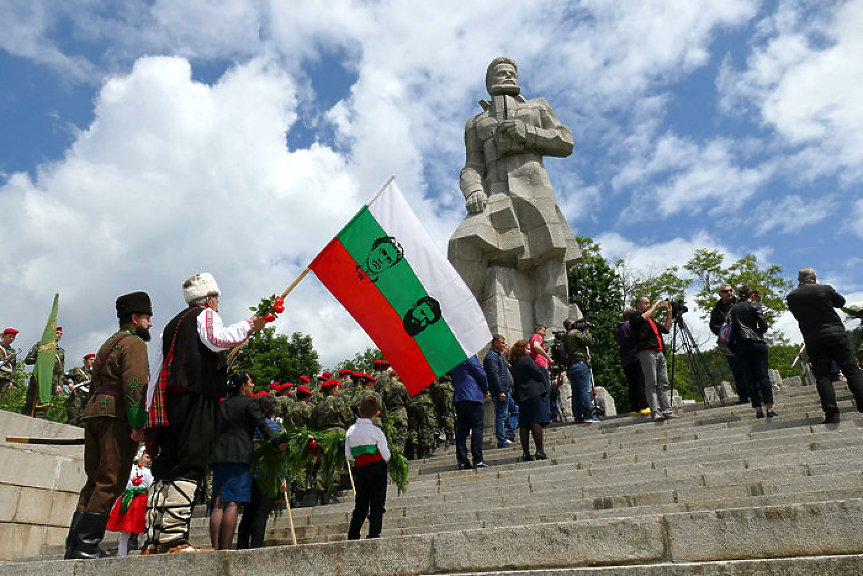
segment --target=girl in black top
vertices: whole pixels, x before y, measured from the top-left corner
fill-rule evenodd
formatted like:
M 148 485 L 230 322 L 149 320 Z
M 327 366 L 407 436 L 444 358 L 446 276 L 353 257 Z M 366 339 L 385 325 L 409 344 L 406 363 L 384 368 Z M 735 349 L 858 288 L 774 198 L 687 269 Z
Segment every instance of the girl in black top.
M 773 395 L 768 373 L 768 347 L 763 337 L 768 328 L 759 299 L 757 291 L 744 284 L 738 291 L 738 301 L 731 309 L 731 314 L 734 324 L 735 344 L 734 353 L 740 367 L 741 374 L 751 395 L 751 402 L 756 412 L 756 418 L 764 418 L 766 409 L 766 417 L 771 418 L 779 415 L 773 410 Z
M 256 428 L 262 430 L 268 439 L 272 435 L 256 399 L 251 397 L 255 385 L 247 372 L 239 372 L 232 375 L 228 384 L 229 397 L 220 406 L 221 412 L 219 420 L 218 434 L 211 459 L 213 472 L 212 507 L 210 530 L 212 546 L 217 550 L 231 548 L 239 510 L 239 504 L 251 501 L 252 478 L 250 472 L 250 465 L 252 458 L 252 439 Z
M 547 398 L 548 391 L 543 374 L 529 354 L 527 341 L 520 339 L 513 344 L 509 357 L 513 379 L 512 395 L 519 408 L 519 428 L 520 440 L 523 451 L 523 460 L 527 461 L 547 459 L 543 444 L 543 429 L 550 421 L 550 417 Z M 529 440 L 532 433 L 536 450 L 535 456 L 531 456 L 529 446 Z

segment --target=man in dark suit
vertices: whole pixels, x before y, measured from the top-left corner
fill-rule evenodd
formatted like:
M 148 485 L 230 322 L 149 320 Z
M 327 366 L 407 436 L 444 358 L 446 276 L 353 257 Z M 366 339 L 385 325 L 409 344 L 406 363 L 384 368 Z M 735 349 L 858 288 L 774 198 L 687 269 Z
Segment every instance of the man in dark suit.
M 845 298 L 836 292 L 833 286 L 818 284 L 815 269 L 807 268 L 799 271 L 798 278 L 799 286 L 785 297 L 790 310 L 798 322 L 810 360 L 813 364 L 817 387 L 825 417 L 824 424 L 837 423 L 841 420 L 831 376 L 831 362 L 835 361 L 841 370 L 855 399 L 858 411 L 863 413 L 863 379 L 856 365 L 846 332 L 845 327 L 835 309 L 845 305 Z

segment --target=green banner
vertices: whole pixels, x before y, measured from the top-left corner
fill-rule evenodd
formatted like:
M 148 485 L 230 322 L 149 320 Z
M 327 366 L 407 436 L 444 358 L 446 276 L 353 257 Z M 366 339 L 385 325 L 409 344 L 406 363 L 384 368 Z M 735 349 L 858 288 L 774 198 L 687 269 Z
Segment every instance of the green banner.
M 57 351 L 56 332 L 59 294 L 55 294 L 51 313 L 46 324 L 40 343 L 35 369 L 39 393 L 39 404 L 46 404 L 50 402 L 52 397 L 54 365 L 57 360 Z

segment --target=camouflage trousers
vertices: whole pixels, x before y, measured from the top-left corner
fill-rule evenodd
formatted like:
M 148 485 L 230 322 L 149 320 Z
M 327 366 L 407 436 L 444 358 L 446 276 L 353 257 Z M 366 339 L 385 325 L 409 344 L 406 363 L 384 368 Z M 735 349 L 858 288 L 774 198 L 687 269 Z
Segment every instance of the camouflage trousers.
M 81 394 L 77 394 L 68 396 L 65 402 L 66 413 L 67 417 L 67 424 L 80 427 L 83 427 L 83 423 L 81 419 L 87 404 L 87 399 Z
M 393 428 L 393 436 L 390 440 L 400 451 L 404 452 L 406 443 L 408 438 L 408 414 L 406 408 L 402 407 L 395 410 L 390 414 L 388 416 Z
M 415 406 L 414 409 L 408 412 L 408 440 L 416 447 L 427 449 L 431 449 L 436 447 L 436 441 L 435 437 L 437 425 L 437 420 L 435 414 L 434 405 L 425 405 Z

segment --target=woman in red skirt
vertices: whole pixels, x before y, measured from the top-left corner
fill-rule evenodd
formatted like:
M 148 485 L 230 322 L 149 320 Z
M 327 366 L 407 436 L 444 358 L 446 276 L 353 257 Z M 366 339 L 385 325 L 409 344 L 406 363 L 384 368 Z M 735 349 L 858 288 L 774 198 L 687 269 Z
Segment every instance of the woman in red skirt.
M 142 447 L 137 456 L 136 461 L 132 468 L 124 494 L 117 499 L 110 514 L 107 529 L 116 532 L 120 532 L 120 538 L 118 550 L 118 556 L 126 556 L 128 552 L 128 542 L 131 534 L 137 535 L 146 531 L 147 491 L 153 481 L 153 477 L 148 467 L 150 463 L 150 457 L 144 452 Z

